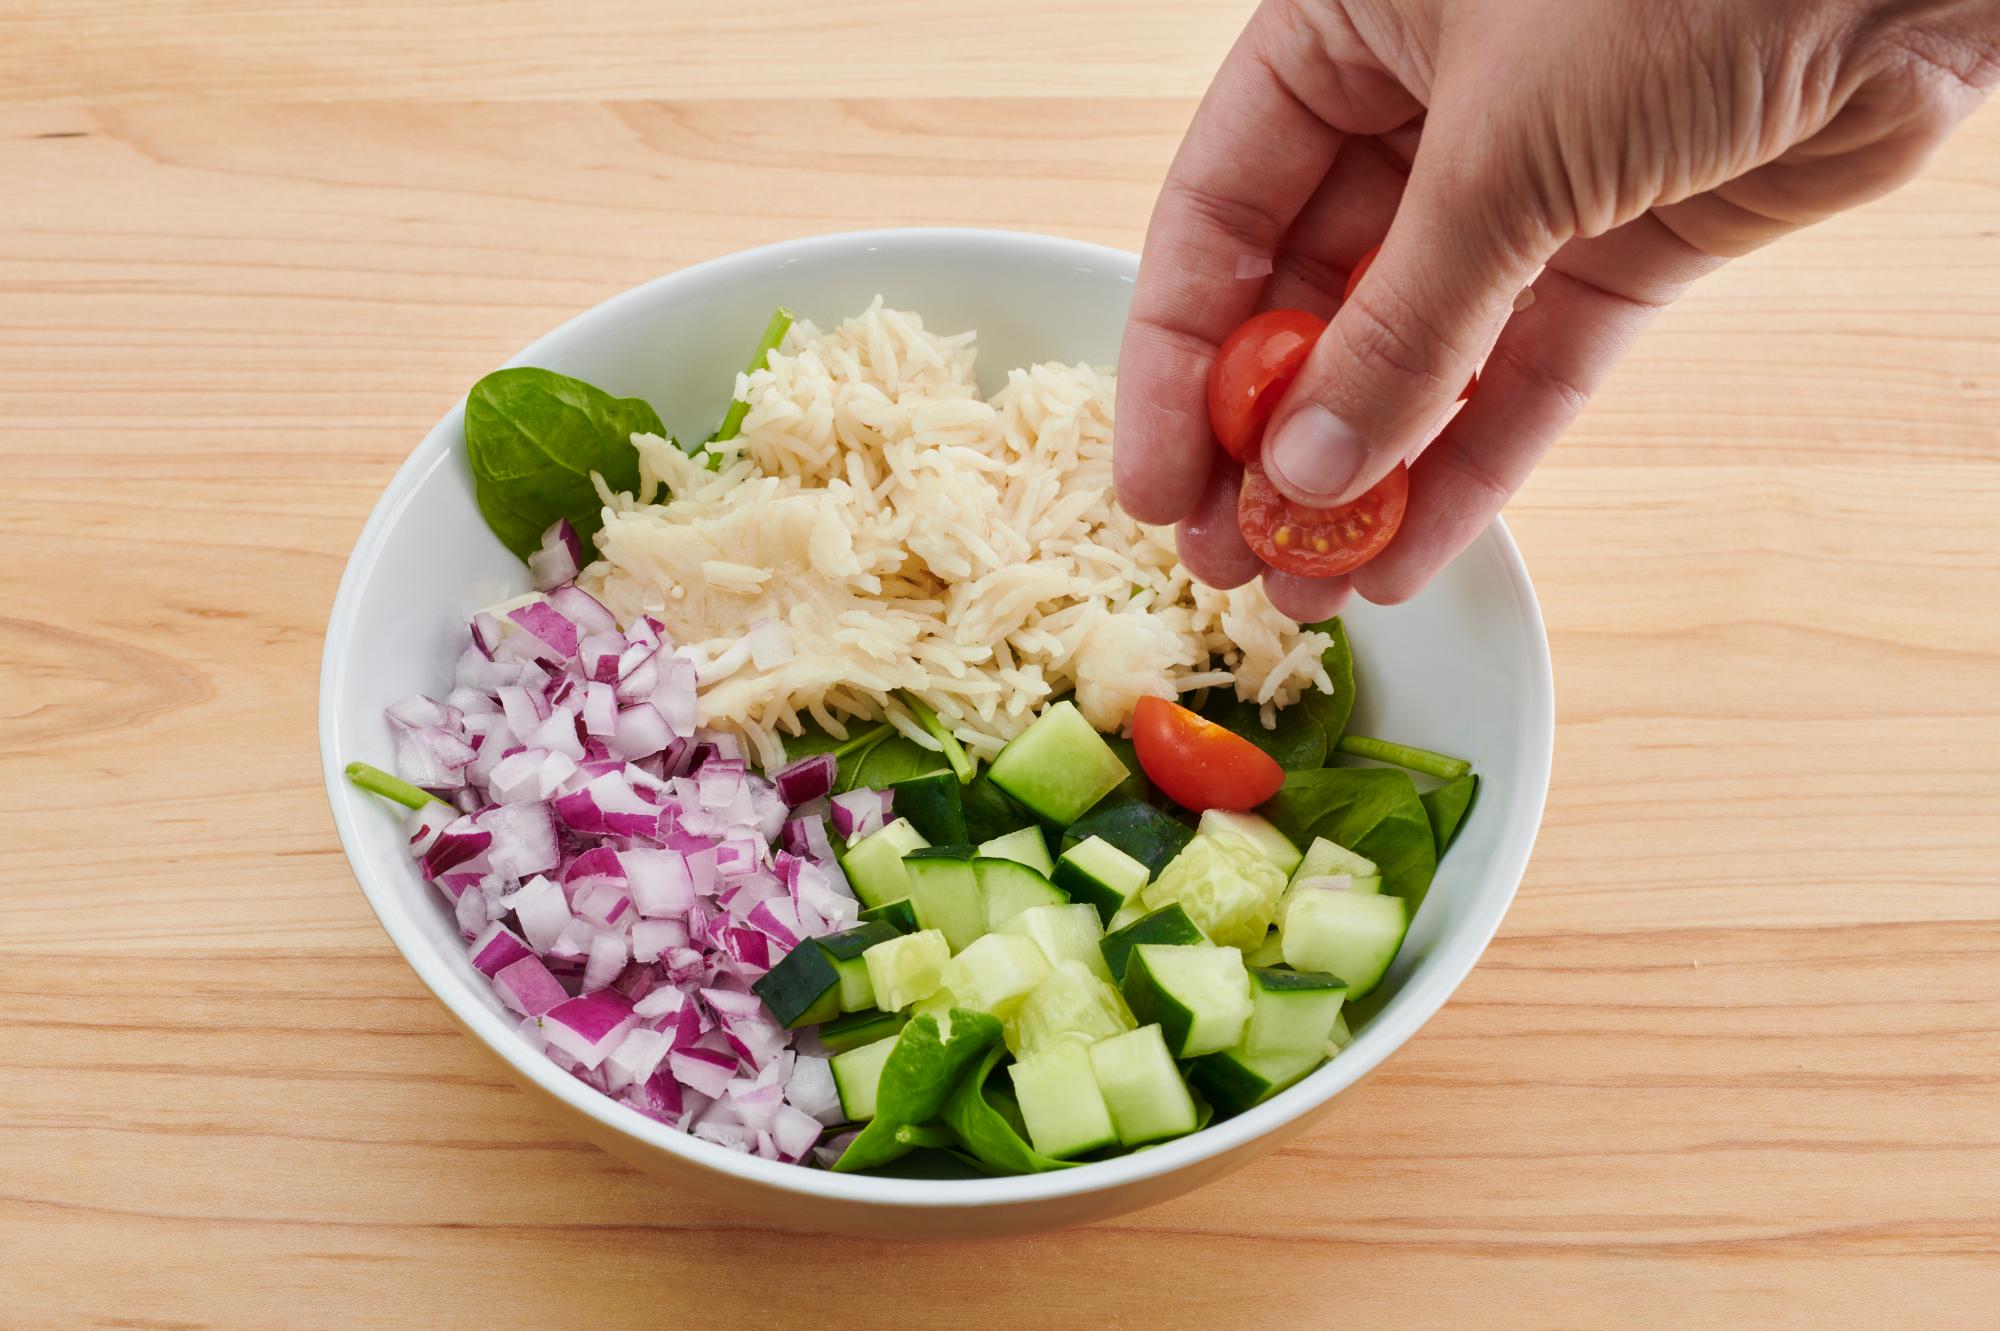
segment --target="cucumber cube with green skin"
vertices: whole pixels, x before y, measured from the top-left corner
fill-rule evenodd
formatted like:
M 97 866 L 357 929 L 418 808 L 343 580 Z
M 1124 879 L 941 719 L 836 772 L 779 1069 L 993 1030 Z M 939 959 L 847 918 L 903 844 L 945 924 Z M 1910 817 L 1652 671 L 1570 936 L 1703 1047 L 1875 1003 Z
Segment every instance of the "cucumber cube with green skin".
M 1109 921 L 1130 897 L 1142 889 L 1150 876 L 1145 865 L 1100 838 L 1091 837 L 1066 850 L 1056 862 L 1053 883 L 1073 900 L 1090 904 L 1097 908 L 1101 919 Z
M 1157 875 L 1194 837 L 1193 830 L 1162 810 L 1139 800 L 1108 800 L 1068 827 L 1063 834 L 1064 849 L 1094 836 L 1099 837 L 1143 863 L 1151 874 Z
M 1015 1095 L 1030 1141 L 1036 1151 L 1051 1158 L 1064 1159 L 1116 1143 L 1117 1134 L 1095 1076 L 1086 1045 L 1065 1042 L 1009 1067 Z
M 856 1012 L 876 1007 L 873 989 L 867 974 L 864 957 L 868 947 L 900 936 L 900 932 L 888 923 L 877 921 L 811 940 L 826 954 L 839 978 L 839 1000 L 841 1012 Z
M 893 792 L 892 809 L 899 818 L 907 820 L 920 835 L 933 845 L 962 844 L 968 841 L 961 783 L 952 771 L 942 770 L 890 783 L 888 789 Z
M 838 861 L 862 905 L 873 907 L 910 896 L 910 887 L 902 865 L 905 854 L 930 844 L 906 819 L 897 818 L 849 847 Z
M 1034 870 L 1045 879 L 1053 872 L 1053 860 L 1049 853 L 1046 840 L 1038 828 L 1022 827 L 1003 836 L 981 843 L 977 848 L 977 855 L 982 858 L 995 858 L 1012 860 Z
M 1299 1081 L 1323 1062 L 1324 1052 L 1254 1054 L 1240 1047 L 1211 1054 L 1192 1061 L 1188 1070 L 1188 1081 L 1221 1112 L 1233 1114 L 1249 1109 Z
M 1149 913 L 1115 931 L 1105 935 L 1100 945 L 1100 954 L 1105 962 L 1109 978 L 1115 982 L 1123 982 L 1131 950 L 1140 944 L 1201 945 L 1210 942 L 1177 901 Z
M 836 1055 L 831 1059 L 831 1069 L 844 1116 L 849 1122 L 865 1122 L 875 1117 L 878 1090 L 882 1069 L 900 1037 L 893 1035 Z
M 1023 911 L 1037 906 L 1057 906 L 1068 904 L 1068 898 L 1050 883 L 1044 875 L 1015 860 L 980 856 L 973 861 L 985 926 L 988 932 L 998 930 Z
M 1377 876 L 1380 871 L 1374 862 L 1323 837 L 1315 837 L 1290 877 L 1294 884 L 1306 879 L 1338 875 L 1353 877 Z
M 777 965 L 750 986 L 778 1023 L 789 1029 L 818 1024 L 840 1013 L 841 977 L 832 959 L 815 939 L 801 940 Z
M 1065 1043 L 1083 1046 L 1134 1029 L 1137 1024 L 1116 989 L 1076 960 L 1064 960 L 1026 997 L 1005 1027 L 1008 1050 L 1025 1059 Z
M 874 944 L 864 952 L 864 963 L 878 1007 L 888 1011 L 896 1011 L 908 1007 L 942 988 L 941 969 L 950 959 L 950 949 L 943 933 L 933 928 Z
M 1138 1021 L 1159 1025 L 1169 1051 L 1177 1058 L 1191 1058 L 1233 1047 L 1242 1039 L 1252 1009 L 1247 972 L 1239 950 L 1210 944 L 1188 945 L 1139 944 L 1132 950 L 1121 985 L 1122 996 Z
M 1223 829 L 1197 835 L 1143 892 L 1141 900 L 1150 911 L 1178 901 L 1199 929 L 1214 943 L 1248 950 L 1262 942 L 1277 914 L 1286 879 L 1284 873 L 1245 837 Z
M 1249 967 L 1271 967 L 1283 964 L 1281 936 L 1275 928 L 1268 932 L 1262 943 L 1244 953 L 1245 964 Z
M 900 933 L 914 933 L 920 929 L 913 901 L 906 897 L 900 899 L 865 908 L 859 912 L 859 918 L 862 923 L 885 922 Z
M 1211 809 L 1202 814 L 1197 827 L 1197 834 L 1233 833 L 1248 840 L 1288 878 L 1303 860 L 1303 853 L 1270 822 L 1254 814 Z
M 1330 1058 L 1352 1043 L 1353 1037 L 1346 1023 L 1344 1013 L 1336 1017 L 1333 1029 L 1329 1037 L 1327 1053 Z
M 1251 1013 L 1238 1049 L 1256 1056 L 1321 1057 L 1348 992 L 1344 981 L 1328 973 L 1256 968 L 1248 971 Z
M 1012 1014 L 1035 988 L 1050 976 L 1052 968 L 1038 944 L 1020 935 L 995 933 L 980 937 L 941 968 L 940 982 L 957 997 L 960 1006 L 1004 1018 Z
M 1317 890 L 1295 893 L 1280 924 L 1284 963 L 1299 971 L 1321 971 L 1341 977 L 1349 985 L 1349 998 L 1358 999 L 1373 991 L 1395 958 L 1408 928 L 1407 904 L 1397 896 L 1340 891 Z
M 988 771 L 993 783 L 1038 817 L 1062 826 L 1073 822 L 1128 777 L 1128 769 L 1071 702 L 1062 701 L 1049 707 L 1024 731 L 1007 744 Z
M 893 1036 L 899 1031 L 905 1020 L 903 1014 L 870 1010 L 844 1015 L 826 1022 L 820 1026 L 817 1033 L 820 1041 L 832 1053 L 837 1054 Z
M 1103 927 L 1094 907 L 1084 903 L 1032 907 L 1016 915 L 1003 926 L 1001 932 L 1020 934 L 1032 939 L 1041 947 L 1053 967 L 1074 960 L 1105 981 L 1113 979 L 1100 945 L 1104 937 Z
M 1152 1024 L 1099 1042 L 1088 1047 L 1093 1073 L 1120 1142 L 1127 1146 L 1136 1146 L 1194 1131 L 1198 1121 L 1196 1106 L 1157 1026 Z
M 961 950 L 987 931 L 970 846 L 956 846 L 919 848 L 905 856 L 903 866 L 919 924 L 924 928 L 941 930 L 953 952 Z

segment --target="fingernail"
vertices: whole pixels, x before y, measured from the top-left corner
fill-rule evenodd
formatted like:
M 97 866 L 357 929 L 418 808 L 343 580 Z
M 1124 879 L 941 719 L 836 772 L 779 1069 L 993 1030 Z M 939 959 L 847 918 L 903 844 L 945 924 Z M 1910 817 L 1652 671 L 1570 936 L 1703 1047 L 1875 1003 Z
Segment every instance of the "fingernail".
M 1338 496 L 1361 470 L 1367 458 L 1367 448 L 1360 434 L 1321 405 L 1310 403 L 1289 414 L 1265 446 L 1264 459 L 1267 470 L 1292 489 L 1319 496 Z

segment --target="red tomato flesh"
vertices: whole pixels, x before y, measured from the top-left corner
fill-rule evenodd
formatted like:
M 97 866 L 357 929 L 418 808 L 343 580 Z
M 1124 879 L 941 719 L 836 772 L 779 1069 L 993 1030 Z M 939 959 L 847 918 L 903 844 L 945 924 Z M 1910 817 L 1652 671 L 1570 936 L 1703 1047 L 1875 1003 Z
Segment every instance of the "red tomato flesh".
M 1140 698 L 1134 710 L 1133 739 L 1136 754 L 1147 778 L 1179 806 L 1197 812 L 1213 808 L 1235 811 L 1249 810 L 1268 800 L 1284 782 L 1284 772 L 1276 761 L 1250 741 L 1185 708 L 1161 698 L 1149 696 Z
M 1225 450 L 1239 462 L 1254 458 L 1273 410 L 1294 378 L 1327 322 L 1306 311 L 1282 309 L 1263 312 L 1242 323 L 1225 341 L 1211 367 L 1207 385 L 1208 410 L 1212 431 Z
M 1288 499 L 1269 480 L 1259 462 L 1246 463 L 1239 498 L 1238 517 L 1240 530 L 1251 550 L 1273 568 L 1308 577 L 1328 577 L 1346 573 L 1369 561 L 1388 544 L 1404 518 L 1409 487 L 1407 467 L 1400 462 L 1380 483 L 1352 503 L 1332 509 L 1312 509 Z

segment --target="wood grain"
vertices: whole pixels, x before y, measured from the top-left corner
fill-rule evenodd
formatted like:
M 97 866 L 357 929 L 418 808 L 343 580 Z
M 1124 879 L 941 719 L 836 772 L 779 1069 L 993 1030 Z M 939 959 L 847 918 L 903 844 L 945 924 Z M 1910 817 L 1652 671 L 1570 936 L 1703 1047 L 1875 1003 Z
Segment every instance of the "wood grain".
M 672 1193 L 560 1134 L 450 1025 L 394 954 L 351 884 L 319 792 L 312 718 L 320 637 L 344 556 L 395 464 L 471 379 L 568 314 L 648 276 L 743 245 L 831 228 L 916 223 L 1011 225 L 1136 246 L 1155 186 L 1243 5 L 607 5 L 579 24 L 548 4 L 23 3 L 0 9 L 0 530 L 12 579 L 0 607 L 0 1133 L 0 1326 L 656 1325 L 665 1319 L 868 1326 L 885 1280 L 916 1325 L 1221 1326 L 1247 1321 L 1420 1327 L 1991 1326 L 2000 1283 L 2000 453 L 2000 111 L 1982 112 L 1912 188 L 1725 270 L 1666 316 L 1510 512 L 1540 586 L 1557 660 L 1560 737 L 1547 823 L 1521 896 L 1487 958 L 1441 1015 L 1322 1130 L 1193 1197 L 1078 1233 L 936 1250 L 794 1235 Z

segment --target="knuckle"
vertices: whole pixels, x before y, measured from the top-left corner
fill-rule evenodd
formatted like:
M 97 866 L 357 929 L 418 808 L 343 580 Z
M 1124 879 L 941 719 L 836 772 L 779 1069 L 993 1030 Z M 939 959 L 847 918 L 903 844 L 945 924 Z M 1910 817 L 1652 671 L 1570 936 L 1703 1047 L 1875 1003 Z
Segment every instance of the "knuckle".
M 1249 246 L 1264 246 L 1283 233 L 1289 220 L 1281 216 L 1260 198 L 1227 195 L 1187 180 L 1170 176 L 1163 189 L 1167 204 L 1187 214 L 1197 230 L 1220 235 L 1232 241 Z
M 1341 310 L 1333 326 L 1346 351 L 1362 366 L 1426 393 L 1444 393 L 1448 367 L 1461 361 L 1460 350 L 1434 320 L 1406 299 L 1384 294 L 1378 286 L 1363 285 Z
M 1559 370 L 1541 357 L 1523 354 L 1518 347 L 1507 345 L 1503 340 L 1489 356 L 1490 362 L 1511 372 L 1531 389 L 1553 396 L 1558 399 L 1565 413 L 1572 416 L 1580 412 L 1589 401 L 1590 391 L 1575 379 Z

